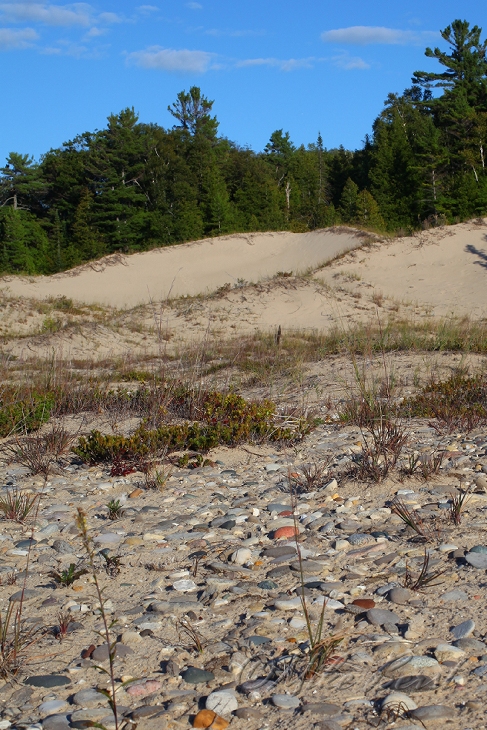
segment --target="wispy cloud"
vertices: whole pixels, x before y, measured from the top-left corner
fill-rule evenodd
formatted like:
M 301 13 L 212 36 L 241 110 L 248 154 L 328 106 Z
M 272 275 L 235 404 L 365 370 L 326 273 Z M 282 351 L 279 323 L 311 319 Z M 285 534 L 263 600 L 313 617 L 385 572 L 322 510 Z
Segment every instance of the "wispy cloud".
M 423 43 L 427 40 L 437 35 L 435 32 L 423 31 L 419 32 L 378 26 L 353 26 L 345 28 L 335 29 L 326 31 L 321 34 L 321 39 L 325 42 L 339 44 L 362 45 L 380 44 L 385 45 L 413 45 Z
M 189 8 L 195 10 L 199 10 L 203 9 L 203 5 L 198 2 L 187 2 L 186 5 Z
M 35 30 L 30 28 L 19 30 L 4 28 L 0 28 L 0 50 L 22 49 L 30 47 L 39 37 Z
M 355 56 L 351 56 L 347 53 L 343 53 L 332 58 L 331 60 L 334 65 L 345 70 L 366 70 L 371 68 L 370 64 L 360 57 Z
M 85 3 L 78 3 L 67 5 L 54 5 L 41 2 L 19 2 L 15 3 L 0 3 L 0 17 L 4 20 L 11 22 L 37 22 L 52 26 L 87 26 L 91 24 L 92 10 L 91 6 Z
M 155 6 L 151 5 L 141 5 L 136 8 L 136 9 L 139 13 L 148 15 L 159 11 L 159 8 Z
M 322 59 L 313 57 L 298 59 L 279 59 L 271 57 L 269 58 L 258 58 L 242 60 L 236 63 L 236 67 L 240 68 L 258 66 L 265 66 L 277 68 L 282 71 L 292 71 L 301 68 L 312 68 L 315 62 L 325 61 Z
M 241 30 L 219 29 L 209 29 L 204 31 L 205 34 L 216 37 L 247 37 L 264 36 L 267 32 L 263 30 Z
M 214 54 L 205 51 L 179 50 L 169 49 L 158 46 L 153 46 L 144 50 L 131 53 L 127 55 L 127 62 L 143 68 L 160 70 L 175 73 L 206 73 L 211 67 Z

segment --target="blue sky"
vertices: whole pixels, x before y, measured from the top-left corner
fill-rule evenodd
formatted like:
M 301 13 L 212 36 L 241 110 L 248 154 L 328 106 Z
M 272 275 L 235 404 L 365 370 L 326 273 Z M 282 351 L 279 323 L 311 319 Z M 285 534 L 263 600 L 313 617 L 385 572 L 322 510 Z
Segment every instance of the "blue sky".
M 390 91 L 400 92 L 409 85 L 413 71 L 437 69 L 436 61 L 424 58 L 425 46 L 444 45 L 438 32 L 458 16 L 487 29 L 487 6 L 468 0 L 460 4 L 449 0 L 410 0 L 406 3 L 354 0 L 336 2 L 309 0 L 146 0 L 97 0 L 76 3 L 0 0 L 0 58 L 3 91 L 0 121 L 0 165 L 11 150 L 38 156 L 82 132 L 104 128 L 108 114 L 133 106 L 142 120 L 170 127 L 173 121 L 166 109 L 180 91 L 196 84 L 214 104 L 221 135 L 261 151 L 275 129 L 288 130 L 295 144 L 314 142 L 320 130 L 326 147 L 358 148 Z

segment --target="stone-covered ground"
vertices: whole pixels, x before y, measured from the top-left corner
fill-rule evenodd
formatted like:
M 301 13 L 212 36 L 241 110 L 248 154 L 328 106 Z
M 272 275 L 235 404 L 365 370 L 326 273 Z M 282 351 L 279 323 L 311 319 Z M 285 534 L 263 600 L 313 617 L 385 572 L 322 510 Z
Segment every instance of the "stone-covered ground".
M 0 685 L 0 728 L 62 730 L 98 722 L 110 729 L 116 726 L 105 696 L 95 690 L 108 688 L 107 655 L 91 574 L 84 574 L 68 587 L 59 587 L 50 572 L 86 565 L 86 556 L 74 520 L 78 506 L 86 512 L 108 614 L 117 621 L 111 632 L 118 639 L 115 669 L 120 724 L 145 730 L 199 727 L 261 729 L 420 728 L 425 727 L 484 728 L 487 686 L 487 613 L 485 596 L 487 561 L 487 430 L 442 437 L 424 421 L 411 422 L 407 451 L 446 451 L 440 475 L 429 481 L 395 475 L 380 484 L 362 483 L 345 476 L 361 446 L 359 429 L 322 424 L 295 449 L 253 446 L 218 450 L 211 455 L 215 465 L 191 470 L 175 468 L 163 491 L 143 490 L 141 473 L 112 479 L 107 471 L 72 461 L 45 483 L 14 463 L 1 469 L 1 495 L 17 487 L 42 494 L 31 548 L 28 543 L 33 527 L 2 519 L 0 526 L 1 615 L 12 601 L 18 603 L 29 557 L 23 604 L 24 631 L 41 628 L 17 677 Z M 340 638 L 319 675 L 304 680 L 309 640 L 303 609 L 301 572 L 293 533 L 298 524 L 305 599 L 314 633 L 325 601 L 323 639 Z M 300 465 L 329 462 L 329 469 L 314 487 L 291 500 L 288 473 L 300 474 Z M 391 510 L 390 501 L 396 495 L 436 530 L 426 545 Z M 472 493 L 457 527 L 448 519 L 452 495 L 469 487 Z M 426 548 L 430 571 L 443 573 L 420 591 L 403 586 L 422 569 Z M 120 520 L 108 520 L 106 505 L 112 498 L 122 501 L 125 510 Z M 119 572 L 109 576 L 101 550 L 120 558 Z M 71 619 L 66 636 L 59 638 L 60 615 Z

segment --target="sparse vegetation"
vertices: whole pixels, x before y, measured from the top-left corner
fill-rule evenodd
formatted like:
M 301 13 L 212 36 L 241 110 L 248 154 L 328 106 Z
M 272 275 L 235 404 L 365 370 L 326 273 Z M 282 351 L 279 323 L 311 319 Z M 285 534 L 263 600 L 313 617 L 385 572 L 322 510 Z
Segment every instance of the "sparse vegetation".
M 31 494 L 19 489 L 15 488 L 13 489 L 7 489 L 4 495 L 0 496 L 0 511 L 4 519 L 11 520 L 20 524 L 24 524 L 32 514 L 38 504 L 39 498 L 39 494 Z

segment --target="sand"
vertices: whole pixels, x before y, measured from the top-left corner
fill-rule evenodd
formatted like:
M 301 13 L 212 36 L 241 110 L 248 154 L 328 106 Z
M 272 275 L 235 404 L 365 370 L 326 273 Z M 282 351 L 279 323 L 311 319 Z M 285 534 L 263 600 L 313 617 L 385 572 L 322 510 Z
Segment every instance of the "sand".
M 245 282 L 255 282 L 274 275 L 280 271 L 298 273 L 314 268 L 363 243 L 364 239 L 351 229 L 329 229 L 303 233 L 281 232 L 242 234 L 206 239 L 196 242 L 158 249 L 130 256 L 111 256 L 91 264 L 78 267 L 68 272 L 48 277 L 4 277 L 0 282 L 13 295 L 40 298 L 65 296 L 87 304 L 98 304 L 124 308 L 171 297 L 207 294 L 228 283 L 232 286 Z

